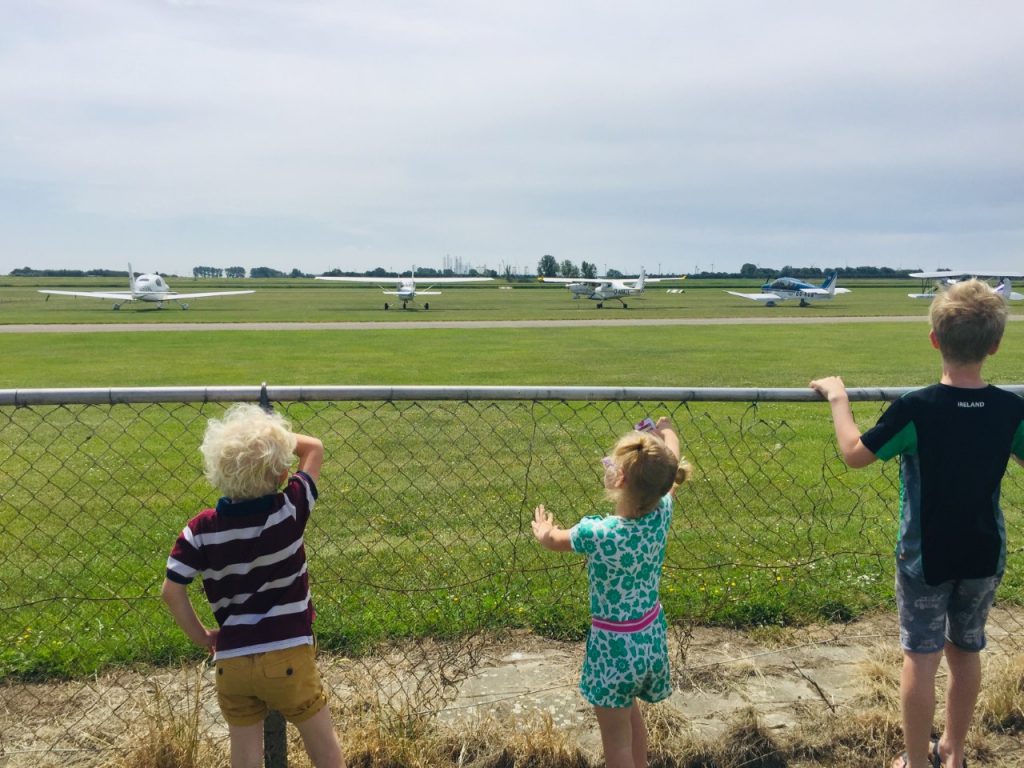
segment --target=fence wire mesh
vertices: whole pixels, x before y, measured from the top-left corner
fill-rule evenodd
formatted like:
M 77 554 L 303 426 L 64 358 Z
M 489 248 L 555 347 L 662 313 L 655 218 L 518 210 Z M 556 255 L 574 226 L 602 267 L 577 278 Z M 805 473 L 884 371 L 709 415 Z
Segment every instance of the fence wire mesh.
M 564 527 L 604 508 L 600 459 L 619 436 L 646 415 L 669 415 L 677 426 L 695 477 L 680 490 L 662 582 L 662 600 L 673 631 L 677 674 L 686 675 L 688 638 L 694 627 L 823 625 L 837 638 L 852 618 L 894 608 L 892 587 L 899 487 L 897 462 L 850 472 L 837 455 L 827 408 L 802 392 L 777 390 L 770 401 L 742 390 L 695 398 L 693 390 L 554 393 L 519 388 L 495 397 L 493 391 L 397 392 L 366 395 L 303 390 L 293 397 L 283 388 L 270 396 L 295 430 L 322 438 L 326 449 L 319 500 L 307 530 L 306 547 L 323 671 L 334 698 L 359 697 L 387 710 L 437 713 L 453 703 L 461 684 L 484 664 L 495 641 L 525 632 L 554 640 L 581 640 L 589 626 L 583 558 L 546 553 L 532 540 L 532 508 L 543 502 Z M 168 551 L 187 520 L 217 498 L 203 477 L 198 446 L 208 418 L 221 415 L 231 399 L 255 399 L 251 390 L 220 398 L 205 391 L 185 397 L 137 391 L 130 397 L 83 397 L 75 391 L 9 395 L 0 410 L 0 687 L 0 754 L 28 765 L 71 764 L 73 757 L 109 750 L 140 724 L 155 691 L 178 687 L 202 658 L 172 622 L 159 597 Z M 1017 653 L 1024 644 L 1024 485 L 1019 472 L 1008 472 L 1002 498 L 1010 547 L 1007 572 L 989 627 L 1001 653 Z M 893 392 L 859 392 L 854 413 L 862 427 L 875 422 Z M 192 598 L 206 622 L 213 623 L 198 586 Z M 210 723 L 217 723 L 216 704 L 208 699 Z

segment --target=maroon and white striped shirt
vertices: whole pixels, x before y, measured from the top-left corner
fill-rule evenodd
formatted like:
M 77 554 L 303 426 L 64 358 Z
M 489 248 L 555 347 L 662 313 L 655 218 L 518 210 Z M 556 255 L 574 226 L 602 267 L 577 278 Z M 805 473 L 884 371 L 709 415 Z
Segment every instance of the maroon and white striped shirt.
M 290 477 L 283 492 L 236 503 L 221 497 L 215 509 L 207 509 L 189 521 L 178 538 L 167 561 L 167 579 L 182 584 L 190 584 L 197 574 L 202 576 L 203 586 L 212 611 L 220 627 L 215 653 L 215 660 L 282 649 L 304 644 L 313 644 L 312 623 L 315 615 L 309 589 L 303 532 L 318 495 L 313 479 L 301 471 Z

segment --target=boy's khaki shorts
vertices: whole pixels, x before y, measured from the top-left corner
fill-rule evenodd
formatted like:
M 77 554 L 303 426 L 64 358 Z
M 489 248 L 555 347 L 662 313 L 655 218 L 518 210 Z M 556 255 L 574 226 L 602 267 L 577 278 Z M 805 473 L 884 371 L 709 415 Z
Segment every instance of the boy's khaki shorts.
M 224 659 L 216 662 L 216 686 L 219 705 L 227 723 L 234 726 L 249 726 L 262 721 L 271 709 L 279 711 L 288 722 L 300 723 L 317 714 L 328 702 L 315 662 L 315 647 L 305 644 L 286 649 Z

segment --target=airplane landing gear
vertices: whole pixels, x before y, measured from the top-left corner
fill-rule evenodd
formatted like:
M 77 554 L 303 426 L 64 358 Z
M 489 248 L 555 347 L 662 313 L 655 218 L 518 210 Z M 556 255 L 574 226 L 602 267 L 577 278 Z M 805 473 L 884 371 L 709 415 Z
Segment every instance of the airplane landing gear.
M 389 305 L 386 301 L 384 304 L 384 309 L 385 311 L 389 310 Z
M 429 302 L 425 303 L 424 304 L 424 308 L 425 310 L 429 310 Z
M 404 311 L 407 307 L 407 304 L 404 300 L 402 304 L 402 308 Z
M 799 306 L 801 307 L 805 307 L 810 306 L 809 302 L 801 298 Z
M 599 309 L 603 308 L 603 304 L 604 303 L 600 302 L 598 304 L 597 302 L 596 308 Z
M 116 310 L 120 310 L 121 306 L 119 303 L 115 303 L 113 306 L 113 310 L 118 311 Z M 48 296 L 47 299 L 49 298 Z
M 187 303 L 182 303 L 181 306 L 182 310 L 186 310 L 189 308 L 189 304 Z
M 622 303 L 623 309 L 627 309 L 628 307 L 628 305 L 624 302 Z

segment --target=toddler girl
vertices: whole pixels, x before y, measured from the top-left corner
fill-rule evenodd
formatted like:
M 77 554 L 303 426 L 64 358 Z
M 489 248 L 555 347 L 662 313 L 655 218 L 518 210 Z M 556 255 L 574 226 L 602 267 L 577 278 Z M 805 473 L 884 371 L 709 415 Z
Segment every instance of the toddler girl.
M 636 698 L 652 703 L 665 699 L 671 692 L 666 636 L 667 625 L 658 599 L 661 571 L 672 513 L 672 491 L 690 475 L 690 466 L 680 458 L 680 441 L 667 418 L 660 418 L 652 432 L 631 432 L 617 442 L 611 454 L 602 460 L 605 466 L 604 487 L 615 506 L 614 515 L 589 515 L 568 530 L 557 527 L 543 505 L 537 506 L 532 527 L 537 540 L 546 548 L 556 551 L 573 551 L 587 555 L 592 624 L 579 688 L 582 694 L 594 707 L 601 733 L 607 768 L 643 768 L 647 766 L 647 731 Z

